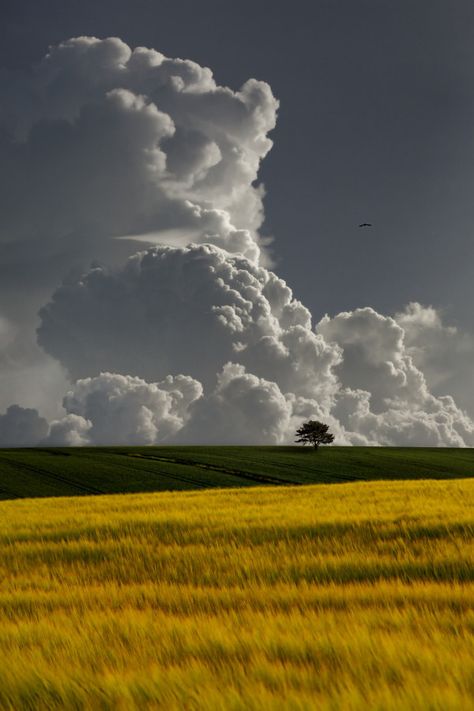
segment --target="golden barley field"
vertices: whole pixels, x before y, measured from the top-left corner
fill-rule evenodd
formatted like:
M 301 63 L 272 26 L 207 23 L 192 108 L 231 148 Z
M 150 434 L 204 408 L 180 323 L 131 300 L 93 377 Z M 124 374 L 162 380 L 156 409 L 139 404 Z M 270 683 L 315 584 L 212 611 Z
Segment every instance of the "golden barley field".
M 24 500 L 0 502 L 0 708 L 13 710 L 108 709 L 317 710 L 401 709 L 464 710 L 474 708 L 473 519 L 474 480 L 432 481 L 428 480 L 289 487 Z

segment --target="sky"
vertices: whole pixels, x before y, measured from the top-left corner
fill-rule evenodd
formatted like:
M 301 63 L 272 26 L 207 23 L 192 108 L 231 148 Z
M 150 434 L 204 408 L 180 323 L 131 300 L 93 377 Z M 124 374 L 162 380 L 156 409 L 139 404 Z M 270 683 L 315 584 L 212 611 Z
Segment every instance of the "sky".
M 263 408 L 258 442 L 287 442 L 300 418 L 317 415 L 331 421 L 342 444 L 471 444 L 474 412 L 472 310 L 473 140 L 474 8 L 470 2 L 356 0 L 275 3 L 120 0 L 100 2 L 4 1 L 0 29 L 0 126 L 4 150 L 0 230 L 0 407 L 21 406 L 0 423 L 0 443 L 14 441 L 22 417 L 33 423 L 34 437 L 80 444 L 108 441 L 90 401 L 100 391 L 109 409 L 115 387 L 138 414 L 136 441 L 250 441 L 256 426 L 246 423 L 255 397 Z M 190 60 L 212 71 L 214 83 L 225 88 L 217 100 L 208 75 L 182 81 L 199 83 L 200 100 L 183 99 L 183 87 L 158 88 L 137 60 L 126 82 L 109 67 L 126 62 L 124 46 L 153 48 L 167 57 Z M 49 49 L 74 37 L 121 38 L 84 58 L 84 44 L 42 60 Z M 132 255 L 149 244 L 171 243 L 175 252 L 153 256 L 154 287 L 146 281 L 144 260 Z M 199 242 L 201 259 L 225 284 L 225 293 L 202 277 L 186 244 Z M 137 392 L 159 382 L 165 410 L 144 404 Z M 249 260 L 250 277 L 241 265 L 222 263 L 222 253 L 207 252 L 204 243 Z M 273 272 L 293 290 L 289 297 L 268 292 Z M 165 387 L 163 378 L 190 377 L 196 384 L 183 396 L 183 381 Z M 183 268 L 193 274 L 193 298 L 182 292 Z M 143 155 L 160 146 L 153 158 L 153 179 Z M 163 288 L 166 280 L 172 261 L 180 276 Z M 259 294 L 243 294 L 252 278 Z M 131 283 L 129 256 L 139 276 Z M 210 314 L 228 329 L 225 339 Z M 239 292 L 242 303 L 231 300 L 229 291 Z M 187 404 L 176 411 L 176 398 Z M 230 425 L 221 426 L 224 411 Z

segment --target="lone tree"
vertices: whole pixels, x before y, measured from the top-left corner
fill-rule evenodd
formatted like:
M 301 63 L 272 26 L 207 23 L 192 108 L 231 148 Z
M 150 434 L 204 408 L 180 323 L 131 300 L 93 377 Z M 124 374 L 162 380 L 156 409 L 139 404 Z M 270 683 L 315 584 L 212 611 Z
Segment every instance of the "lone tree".
M 313 445 L 316 450 L 317 450 L 320 444 L 331 444 L 334 440 L 334 435 L 328 432 L 329 426 L 321 422 L 313 420 L 309 420 L 303 424 L 296 432 L 297 437 L 296 442 L 305 444 L 308 443 Z

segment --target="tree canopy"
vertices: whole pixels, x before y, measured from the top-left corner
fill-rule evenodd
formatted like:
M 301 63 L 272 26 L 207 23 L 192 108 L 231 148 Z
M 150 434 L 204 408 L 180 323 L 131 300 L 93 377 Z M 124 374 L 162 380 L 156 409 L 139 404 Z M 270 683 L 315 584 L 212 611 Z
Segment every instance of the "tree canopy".
M 308 443 L 314 446 L 317 450 L 320 444 L 331 444 L 334 440 L 334 435 L 329 432 L 329 426 L 321 422 L 313 420 L 310 420 L 302 424 L 302 426 L 296 430 L 297 437 L 296 442 L 305 444 Z

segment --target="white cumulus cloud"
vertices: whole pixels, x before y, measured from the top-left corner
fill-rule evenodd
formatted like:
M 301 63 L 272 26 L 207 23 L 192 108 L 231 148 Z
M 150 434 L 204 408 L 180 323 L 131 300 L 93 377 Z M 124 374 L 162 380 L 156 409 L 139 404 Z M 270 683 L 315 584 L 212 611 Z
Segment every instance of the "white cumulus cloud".
M 405 341 L 405 331 L 393 318 L 380 315 L 370 307 L 340 314 L 331 319 L 326 316 L 317 325 L 318 332 L 331 342 L 337 343 L 343 349 L 343 360 L 335 369 L 344 387 L 336 398 L 334 413 L 346 430 L 365 437 L 369 444 L 398 445 L 455 446 L 472 445 L 474 441 L 474 425 L 471 419 L 458 407 L 451 396 L 435 397 L 429 389 L 424 375 L 415 364 Z
M 441 315 L 432 307 L 413 302 L 407 305 L 405 309 L 394 316 L 397 322 L 404 330 L 407 349 L 417 367 L 422 370 L 431 389 L 437 395 L 452 395 L 460 406 L 474 418 L 474 335 L 444 323 Z
M 177 442 L 204 444 L 276 444 L 287 441 L 288 437 L 293 435 L 289 431 L 292 407 L 280 390 L 277 384 L 246 372 L 244 366 L 228 362 L 218 376 L 216 388 L 209 397 L 196 400 L 191 409 L 191 415 L 187 423 L 176 438 Z
M 288 286 L 273 273 L 242 257 L 230 255 L 214 246 L 205 245 L 183 248 L 157 247 L 131 257 L 123 268 L 118 270 L 92 269 L 76 281 L 66 283 L 55 292 L 51 302 L 42 309 L 39 343 L 52 355 L 60 360 L 74 379 L 107 370 L 141 376 L 151 382 L 168 374 L 187 373 L 212 389 L 218 373 L 229 360 L 242 365 L 251 373 L 277 383 L 282 392 L 291 392 L 328 403 L 338 383 L 332 369 L 340 361 L 340 349 L 312 331 L 309 311 L 294 298 Z
M 187 376 L 168 377 L 160 383 L 148 383 L 140 378 L 109 373 L 103 373 L 96 377 L 78 380 L 71 391 L 66 394 L 63 404 L 68 415 L 51 423 L 50 435 L 44 440 L 45 444 L 69 446 L 89 444 L 130 444 L 139 445 L 156 444 L 169 438 L 181 429 L 186 421 L 190 404 L 202 395 L 202 388 L 198 382 Z
M 222 442 L 249 441 L 288 442 L 298 418 L 317 416 L 331 422 L 339 443 L 380 444 L 414 444 L 462 446 L 473 442 L 474 430 L 471 420 L 456 405 L 451 397 L 434 396 L 405 343 L 405 330 L 396 320 L 367 308 L 323 318 L 313 331 L 309 312 L 296 300 L 288 286 L 271 272 L 241 257 L 233 256 L 212 245 L 181 248 L 157 247 L 133 256 L 121 270 L 92 269 L 76 281 L 62 285 L 42 312 L 39 341 L 48 352 L 59 359 L 74 378 L 109 368 L 153 381 L 169 374 L 187 373 L 203 384 L 206 396 L 195 405 L 180 439 L 184 439 Z M 274 398 L 261 401 L 268 404 L 260 431 L 244 424 L 251 421 L 246 404 L 259 393 L 272 391 Z M 216 426 L 200 425 L 199 420 L 216 422 Z

